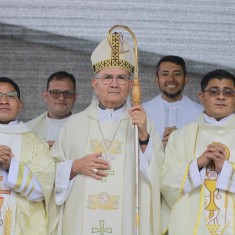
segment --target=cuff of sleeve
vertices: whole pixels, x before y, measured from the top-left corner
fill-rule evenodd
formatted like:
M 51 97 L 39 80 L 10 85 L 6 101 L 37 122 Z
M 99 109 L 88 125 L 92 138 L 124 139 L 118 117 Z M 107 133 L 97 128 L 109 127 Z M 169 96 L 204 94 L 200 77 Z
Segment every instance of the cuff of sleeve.
M 189 192 L 193 190 L 195 188 L 196 188 L 202 184 L 201 176 L 197 165 L 197 160 L 193 160 L 190 165 L 189 168 L 189 170 L 187 180 L 184 186 L 184 192 L 188 193 Z
M 63 189 L 67 188 L 69 181 L 71 172 L 71 168 L 73 163 L 73 160 L 68 160 L 57 164 L 56 173 L 56 181 L 55 179 L 56 187 L 57 191 L 63 190 Z
M 144 153 L 143 153 L 140 148 L 139 154 L 140 168 L 140 169 L 142 173 L 145 177 L 148 181 L 149 180 L 148 167 L 150 163 L 152 154 L 152 148 L 153 146 L 151 136 L 149 139 L 149 142 L 146 148 Z
M 230 164 L 226 161 L 225 161 L 222 168 L 221 172 L 219 174 L 217 181 L 217 188 L 223 190 L 228 190 L 228 185 L 230 185 L 230 187 L 229 191 L 234 193 L 235 191 L 235 180 L 233 176 L 231 179 L 232 171 L 233 173 L 233 168 L 231 164 Z
M 64 202 L 67 198 L 71 189 L 74 179 L 70 180 L 70 176 L 72 164 L 73 164 L 73 160 L 68 160 L 64 162 L 62 162 L 57 164 L 56 175 L 55 185 L 56 187 L 56 193 L 55 200 L 57 205 L 60 205 L 64 203 Z
M 19 163 L 19 162 L 16 158 L 12 157 L 8 173 L 7 171 L 4 171 L 4 182 L 8 187 L 13 188 L 16 184 L 18 175 Z

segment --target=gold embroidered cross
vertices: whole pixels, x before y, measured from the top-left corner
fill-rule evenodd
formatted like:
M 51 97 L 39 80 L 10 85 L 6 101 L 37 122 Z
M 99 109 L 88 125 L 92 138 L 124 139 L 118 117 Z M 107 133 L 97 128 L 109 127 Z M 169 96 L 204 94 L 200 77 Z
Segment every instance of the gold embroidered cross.
M 100 233 L 100 235 L 104 235 L 104 233 L 112 233 L 112 228 L 104 228 L 104 223 L 105 221 L 104 220 L 100 220 L 99 222 L 100 224 L 100 228 L 92 228 L 92 233 Z
M 114 175 L 114 170 L 104 170 L 104 172 L 105 172 L 109 175 Z M 107 177 L 105 176 L 103 177 L 101 182 L 106 182 L 107 181 Z

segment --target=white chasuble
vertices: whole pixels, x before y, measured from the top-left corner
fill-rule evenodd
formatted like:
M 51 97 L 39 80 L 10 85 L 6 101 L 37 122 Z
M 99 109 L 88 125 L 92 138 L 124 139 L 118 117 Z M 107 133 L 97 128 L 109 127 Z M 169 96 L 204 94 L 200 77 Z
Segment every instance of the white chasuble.
M 85 201 L 83 209 L 83 234 L 122 234 L 123 193 L 125 176 L 124 172 L 125 166 L 125 160 L 126 152 L 125 154 L 127 133 L 122 130 L 128 130 L 127 125 L 127 121 L 122 120 L 119 122 L 111 121 L 113 122 L 100 122 L 97 120 L 92 119 L 90 128 L 89 137 L 90 142 L 88 143 L 87 150 L 88 153 L 97 153 L 102 152 L 102 158 L 109 162 L 111 169 L 105 172 L 109 175 L 101 180 L 97 180 L 90 177 L 86 177 L 85 182 L 85 191 L 84 195 Z
M 8 186 L 4 184 L 4 178 L 5 174 L 3 172 L 4 170 L 0 168 L 0 235 L 12 235 L 14 234 L 15 222 L 16 209 L 15 192 L 11 190 Z M 16 159 L 19 160 L 20 156 L 21 148 L 21 134 L 10 134 L 0 133 L 0 143 L 1 145 L 5 145 L 11 148 L 13 154 Z
M 206 167 L 206 174 L 204 180 L 204 185 L 203 192 L 204 190 L 204 195 L 205 219 L 206 217 L 205 224 L 206 224 L 205 235 L 225 235 L 235 234 L 234 222 L 235 216 L 234 212 L 235 204 L 231 195 L 228 191 L 221 190 L 216 187 L 217 180 L 218 178 L 218 174 L 215 170 L 214 163 Z M 230 156 L 235 156 L 234 142 L 235 136 L 226 136 L 222 135 L 221 137 L 210 134 L 207 129 L 200 129 L 199 132 L 199 137 L 197 140 L 196 156 L 200 156 L 204 152 L 208 145 L 213 142 L 217 142 L 225 145 L 229 149 L 226 157 L 228 161 Z

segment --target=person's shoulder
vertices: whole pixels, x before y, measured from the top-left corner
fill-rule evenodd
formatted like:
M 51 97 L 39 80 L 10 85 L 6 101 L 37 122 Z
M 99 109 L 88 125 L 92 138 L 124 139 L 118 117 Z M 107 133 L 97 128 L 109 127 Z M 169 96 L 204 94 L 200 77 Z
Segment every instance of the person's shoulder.
M 189 96 L 183 95 L 183 99 L 188 103 L 190 103 L 190 104 L 195 106 L 197 108 L 201 110 L 203 110 L 203 106 L 197 102 L 188 97 Z
M 160 95 L 159 95 L 157 96 L 156 96 L 150 100 L 147 101 L 142 103 L 142 105 L 144 108 L 145 109 L 152 108 L 152 105 L 155 105 L 157 101 L 158 102 L 160 99 Z
M 82 119 L 86 116 L 85 111 L 84 109 L 83 111 L 73 114 L 67 118 L 69 119 L 66 120 L 66 124 L 70 123 L 77 122 L 81 119 Z
M 24 138 L 27 139 L 32 143 L 37 141 L 42 142 L 47 142 L 35 132 L 30 130 L 30 131 L 24 133 Z
M 182 136 L 183 137 L 187 136 L 187 132 L 190 136 L 190 133 L 194 130 L 198 128 L 198 122 L 196 121 L 192 122 L 190 122 L 190 123 L 180 128 L 179 128 L 172 132 L 172 134 L 173 132 L 175 136 L 176 134 L 178 139 L 179 137 L 179 141 L 181 137 L 178 136 Z
M 29 128 L 32 129 L 40 122 L 44 119 L 46 118 L 47 112 L 45 112 L 35 118 L 27 122 L 26 123 Z

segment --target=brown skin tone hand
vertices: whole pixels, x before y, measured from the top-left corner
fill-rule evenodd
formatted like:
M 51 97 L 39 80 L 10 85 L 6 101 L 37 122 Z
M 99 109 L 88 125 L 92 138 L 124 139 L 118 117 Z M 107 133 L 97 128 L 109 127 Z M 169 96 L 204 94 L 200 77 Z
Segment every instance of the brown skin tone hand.
M 173 131 L 177 129 L 175 126 L 171 126 L 173 127 L 166 127 L 163 134 L 162 142 L 164 146 L 165 147 L 168 141 L 170 135 Z
M 0 145 L 0 163 L 3 169 L 7 171 L 8 171 L 10 166 L 11 160 L 13 156 L 13 154 L 10 147 L 4 145 Z
M 215 171 L 220 172 L 222 169 L 224 162 L 226 159 L 226 152 L 225 148 L 222 144 L 218 143 L 212 143 L 207 146 L 207 150 L 199 157 L 197 161 L 199 169 L 206 166 L 213 161 L 215 165 Z

